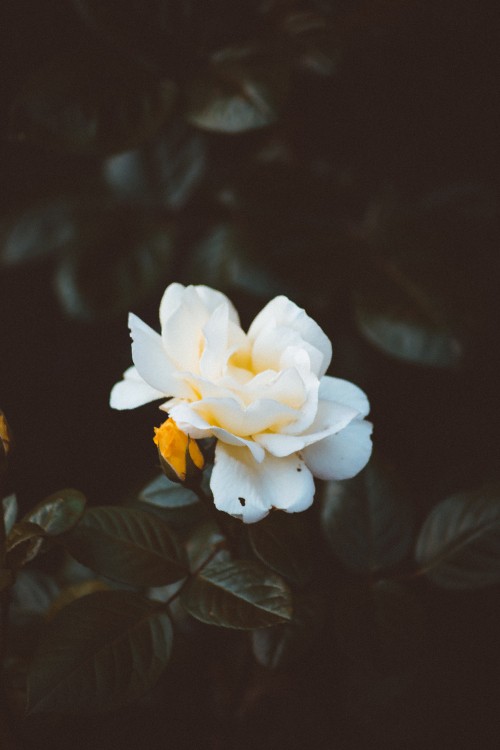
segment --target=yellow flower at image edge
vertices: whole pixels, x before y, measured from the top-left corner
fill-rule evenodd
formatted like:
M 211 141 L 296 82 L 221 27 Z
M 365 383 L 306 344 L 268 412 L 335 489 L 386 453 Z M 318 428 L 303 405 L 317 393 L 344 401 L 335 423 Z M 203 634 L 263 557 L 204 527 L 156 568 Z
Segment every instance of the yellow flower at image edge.
M 188 462 L 188 456 L 196 469 L 201 470 L 204 465 L 204 459 L 196 441 L 192 439 L 181 430 L 178 427 L 173 419 L 169 418 L 158 428 L 154 428 L 155 433 L 153 439 L 158 448 L 160 456 L 166 464 L 166 468 L 172 470 L 174 476 L 168 471 L 169 478 L 184 482 L 189 471 Z

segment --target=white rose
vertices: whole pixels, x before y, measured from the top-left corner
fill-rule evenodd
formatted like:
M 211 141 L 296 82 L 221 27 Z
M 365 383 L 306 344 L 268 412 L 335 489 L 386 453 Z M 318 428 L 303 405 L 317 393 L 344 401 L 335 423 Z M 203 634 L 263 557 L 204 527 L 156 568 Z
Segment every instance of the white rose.
M 169 397 L 160 407 L 174 419 L 180 429 L 195 439 L 212 436 L 217 439 L 211 485 L 216 507 L 249 523 L 262 519 L 273 507 L 292 512 L 306 510 L 314 500 L 314 476 L 323 479 L 345 479 L 354 476 L 365 466 L 370 458 L 372 425 L 363 418 L 369 413 L 369 401 L 360 389 L 347 381 L 325 375 L 332 353 L 330 341 L 318 325 L 302 310 L 284 296 L 276 297 L 259 313 L 246 334 L 241 328 L 236 310 L 225 295 L 205 286 L 183 286 L 174 282 L 166 289 L 160 305 L 161 336 L 131 313 L 129 319 L 134 367 L 129 368 L 111 391 L 111 407 L 119 409 L 135 408 L 152 400 Z

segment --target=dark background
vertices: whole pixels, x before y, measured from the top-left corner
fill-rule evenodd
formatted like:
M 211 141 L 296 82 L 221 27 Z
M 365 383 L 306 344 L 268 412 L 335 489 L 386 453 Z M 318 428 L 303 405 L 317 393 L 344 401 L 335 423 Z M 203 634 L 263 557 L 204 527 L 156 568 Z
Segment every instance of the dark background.
M 412 489 L 418 522 L 445 495 L 499 478 L 498 390 L 499 316 L 499 29 L 497 3 L 318 0 L 307 3 L 210 0 L 203 2 L 64 1 L 39 3 L 4 1 L 1 110 L 0 399 L 17 442 L 9 481 L 24 509 L 60 487 L 75 486 L 95 504 L 123 502 L 158 471 L 151 429 L 162 420 L 154 405 L 130 412 L 111 412 L 108 392 L 131 362 L 126 316 L 130 309 L 156 328 L 160 295 L 169 282 L 207 283 L 230 294 L 246 325 L 269 297 L 285 292 L 320 322 L 334 342 L 333 374 L 358 382 L 370 396 L 377 448 L 396 466 Z M 480 748 L 497 747 L 499 684 L 497 588 L 466 595 L 429 593 L 434 631 L 427 659 L 402 674 L 383 674 L 341 660 L 323 632 L 326 649 L 284 676 L 265 676 L 246 658 L 235 666 L 218 644 L 204 635 L 165 680 L 170 713 L 156 695 L 132 714 L 83 721 L 72 739 L 73 723 L 30 725 L 21 732 L 28 749 L 42 736 L 56 747 L 157 747 Z M 236 666 L 253 684 L 244 710 L 224 698 Z M 407 349 L 395 347 L 390 325 L 400 326 Z M 214 687 L 214 663 L 227 680 Z M 229 48 L 229 63 L 221 62 L 220 51 Z

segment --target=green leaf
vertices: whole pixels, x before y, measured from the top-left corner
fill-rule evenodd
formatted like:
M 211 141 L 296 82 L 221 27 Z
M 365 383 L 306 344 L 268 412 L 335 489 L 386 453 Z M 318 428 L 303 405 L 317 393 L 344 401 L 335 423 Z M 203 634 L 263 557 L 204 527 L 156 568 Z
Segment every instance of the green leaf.
M 398 564 L 404 559 L 411 547 L 413 535 L 413 518 L 406 491 L 392 470 L 372 460 L 365 470 L 352 480 L 326 482 L 321 513 L 321 518 L 323 529 L 332 549 L 345 566 L 358 573 L 372 573 Z
M 90 59 L 78 54 L 55 60 L 38 71 L 27 81 L 15 100 L 10 116 L 10 132 L 14 138 L 81 153 L 114 153 L 133 148 L 155 134 L 172 111 L 176 97 L 176 88 L 173 83 L 130 69 L 126 65 L 114 66 L 112 61 L 101 57 Z
M 61 257 L 54 279 L 55 289 L 61 305 L 68 315 L 81 320 L 95 320 L 123 314 L 133 306 L 142 302 L 163 285 L 173 258 L 176 233 L 175 226 L 170 222 L 163 222 L 157 217 L 141 208 L 132 208 L 126 205 L 94 204 L 82 211 L 82 230 L 74 249 Z
M 83 515 L 86 504 L 86 498 L 82 493 L 74 489 L 64 489 L 43 500 L 37 505 L 23 518 L 23 522 L 27 522 L 36 524 L 42 528 L 48 536 L 57 536 L 68 531 L 76 525 Z
M 299 596 L 294 597 L 294 606 L 293 617 L 289 622 L 266 628 L 260 628 L 252 631 L 251 636 L 253 653 L 257 661 L 263 666 L 270 669 L 275 669 L 287 666 L 303 656 L 319 638 L 324 624 L 324 602 L 316 595 Z
M 185 116 L 190 123 L 207 130 L 228 133 L 237 133 L 267 126 L 275 122 L 284 103 L 287 91 L 289 73 L 286 62 L 271 50 L 261 50 L 250 46 L 239 48 L 228 48 L 220 51 L 213 55 L 208 69 L 188 84 L 186 95 L 187 102 Z
M 460 331 L 445 303 L 441 291 L 434 288 L 435 280 L 429 281 L 427 277 L 436 273 L 433 265 L 406 269 L 403 259 L 383 259 L 362 276 L 354 295 L 354 311 L 356 324 L 361 333 L 367 340 L 385 353 L 406 362 L 435 367 L 456 367 L 461 361 L 464 354 Z
M 14 525 L 6 541 L 7 561 L 8 566 L 14 569 L 20 568 L 35 558 L 41 550 L 45 535 L 45 530 L 33 522 L 23 521 Z
M 10 495 L 2 499 L 2 503 L 4 522 L 5 532 L 7 536 L 12 529 L 16 520 L 18 509 L 17 500 L 15 494 Z
M 235 561 L 233 562 L 215 562 L 208 565 L 190 582 L 181 595 L 182 604 L 193 617 L 205 623 L 224 627 L 248 630 L 260 627 L 265 627 L 291 619 L 292 613 L 291 591 L 283 580 L 260 564 L 249 561 Z
M 473 491 L 456 494 L 439 503 L 431 512 L 422 527 L 416 546 L 416 559 L 425 575 L 437 585 L 447 589 L 470 590 L 500 583 L 500 485 L 494 484 Z
M 262 521 L 249 527 L 248 534 L 253 551 L 261 561 L 292 582 L 300 586 L 305 584 L 311 578 L 314 553 L 314 547 L 307 525 L 302 518 L 295 515 L 278 512 L 273 512 Z
M 13 219 L 6 232 L 5 239 L 0 249 L 0 260 L 3 265 L 8 266 L 44 259 L 52 255 L 75 239 L 76 231 L 74 209 L 68 200 L 59 199 L 50 201 L 33 207 Z
M 227 549 L 223 549 L 225 538 L 218 526 L 215 522 L 210 520 L 197 526 L 190 534 L 186 542 L 186 550 L 190 564 L 191 571 L 195 571 L 209 556 L 216 546 L 221 546 L 220 550 L 215 556 L 214 561 L 229 560 L 229 553 Z
M 270 296 L 279 292 L 281 288 L 280 284 L 272 274 L 259 267 L 250 238 L 238 227 L 232 224 L 219 224 L 211 228 L 207 235 L 194 250 L 187 268 L 186 276 L 193 283 L 204 283 L 215 288 L 229 291 L 236 290 L 263 297 Z
M 120 591 L 97 592 L 76 600 L 60 611 L 46 630 L 32 664 L 28 678 L 28 712 L 60 712 L 77 713 L 100 712 L 116 709 L 137 699 L 155 684 L 169 659 L 172 641 L 172 628 L 168 616 L 149 601 L 133 593 Z
M 184 553 L 166 524 L 145 511 L 123 507 L 105 506 L 93 508 L 87 511 L 78 525 L 65 537 L 64 542 L 70 554 L 79 562 L 96 572 L 115 580 L 134 586 L 159 586 L 179 580 L 187 575 L 187 566 Z
M 165 475 L 161 474 L 146 486 L 139 494 L 139 500 L 148 503 L 165 508 L 180 508 L 198 502 L 198 497 L 193 491 L 177 483 L 171 482 Z

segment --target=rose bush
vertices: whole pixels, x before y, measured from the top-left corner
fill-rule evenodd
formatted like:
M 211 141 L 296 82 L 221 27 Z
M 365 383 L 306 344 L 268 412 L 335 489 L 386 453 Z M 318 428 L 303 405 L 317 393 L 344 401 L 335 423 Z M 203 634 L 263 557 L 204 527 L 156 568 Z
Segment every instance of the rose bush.
M 253 321 L 247 333 L 242 330 L 236 310 L 225 294 L 204 286 L 189 286 L 173 283 L 166 289 L 160 305 L 161 336 L 133 314 L 129 316 L 134 364 L 112 389 L 110 403 L 116 409 L 134 408 L 156 399 L 168 398 L 159 408 L 167 412 L 181 430 L 194 439 L 213 437 L 217 439 L 211 485 L 216 507 L 249 523 L 261 520 L 273 507 L 292 512 L 306 510 L 314 500 L 314 476 L 322 479 L 344 479 L 352 477 L 366 465 L 371 453 L 371 423 L 364 419 L 369 411 L 368 398 L 358 387 L 344 380 L 325 375 L 332 356 L 331 343 L 318 324 L 286 297 L 280 295 L 268 303 Z

